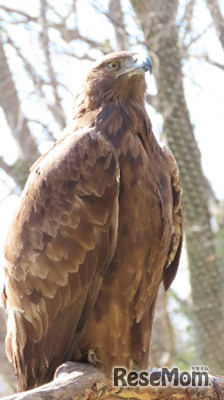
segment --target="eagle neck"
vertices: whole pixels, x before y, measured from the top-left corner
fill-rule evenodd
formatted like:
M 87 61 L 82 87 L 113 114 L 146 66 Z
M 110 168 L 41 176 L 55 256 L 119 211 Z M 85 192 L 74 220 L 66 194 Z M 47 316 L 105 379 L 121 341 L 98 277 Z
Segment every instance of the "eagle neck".
M 145 108 L 144 97 L 139 101 L 135 101 L 132 99 L 128 99 L 121 101 L 114 100 L 109 102 L 105 102 L 96 108 L 88 107 L 88 105 L 82 101 L 74 107 L 73 122 L 78 130 L 85 127 L 94 128 L 99 132 L 108 140 L 112 142 L 115 148 L 119 148 L 124 138 L 131 133 L 139 137 L 145 149 L 148 149 L 148 153 L 153 151 L 157 144 L 152 131 L 152 125 Z
M 138 135 L 143 142 L 153 141 L 154 137 L 152 130 L 152 125 L 145 108 L 144 102 L 137 104 L 133 101 L 128 101 L 121 103 L 115 101 L 111 101 L 100 108 L 95 121 L 97 131 L 98 130 L 117 147 L 122 140 L 124 136 L 128 135 L 131 132 Z

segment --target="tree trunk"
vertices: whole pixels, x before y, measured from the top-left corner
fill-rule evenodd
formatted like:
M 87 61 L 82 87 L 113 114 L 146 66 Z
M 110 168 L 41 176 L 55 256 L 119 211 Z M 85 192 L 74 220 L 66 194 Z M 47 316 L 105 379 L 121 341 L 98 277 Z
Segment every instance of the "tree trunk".
M 183 78 L 181 66 L 181 58 L 178 46 L 178 31 L 175 24 L 176 12 L 178 4 L 177 0 L 166 2 L 162 0 L 140 1 L 131 0 L 132 4 L 145 36 L 146 45 L 149 51 L 153 51 L 159 61 L 159 69 L 157 76 L 158 93 L 160 108 L 164 122 L 163 128 L 170 147 L 176 157 L 180 170 L 184 193 L 185 223 L 185 230 L 191 278 L 197 357 L 197 362 L 208 366 L 212 372 L 221 372 L 224 368 L 224 359 L 222 350 L 224 347 L 224 314 L 223 289 L 220 270 L 217 260 L 213 234 L 211 228 L 208 201 L 205 190 L 204 177 L 202 170 L 200 152 L 196 141 L 187 106 L 183 88 Z

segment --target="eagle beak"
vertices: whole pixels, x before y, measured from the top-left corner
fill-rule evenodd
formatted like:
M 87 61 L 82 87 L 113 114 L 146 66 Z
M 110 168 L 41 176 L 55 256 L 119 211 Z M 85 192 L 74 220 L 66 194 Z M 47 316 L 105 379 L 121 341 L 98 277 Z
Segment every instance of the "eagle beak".
M 136 59 L 133 67 L 137 70 L 143 70 L 145 72 L 149 71 L 151 75 L 152 73 L 152 63 L 149 57 L 147 56 L 142 55 L 138 55 Z

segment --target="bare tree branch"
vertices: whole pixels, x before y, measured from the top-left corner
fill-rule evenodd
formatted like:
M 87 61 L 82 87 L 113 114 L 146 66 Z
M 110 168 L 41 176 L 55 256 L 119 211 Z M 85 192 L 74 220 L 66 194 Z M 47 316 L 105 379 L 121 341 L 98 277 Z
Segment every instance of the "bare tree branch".
M 60 34 L 64 41 L 68 42 L 68 43 L 74 40 L 79 40 L 89 45 L 90 47 L 95 48 L 99 50 L 103 53 L 107 53 L 113 50 L 112 49 L 112 48 L 108 42 L 109 41 L 101 42 L 93 40 L 82 35 L 81 35 L 77 28 L 73 29 L 70 29 L 66 27 L 63 23 L 53 23 L 52 22 L 51 27 L 59 31 Z
M 47 134 L 48 139 L 53 139 L 51 140 L 55 141 L 54 133 L 50 130 L 48 125 L 41 121 L 40 120 L 32 119 L 29 118 L 28 121 L 29 122 L 36 124 L 41 126 Z
M 179 387 L 170 385 L 168 386 L 160 386 L 154 387 L 150 385 L 146 387 L 131 387 L 127 386 L 119 387 L 114 387 L 111 380 L 93 366 L 89 364 L 84 364 L 72 362 L 68 362 L 57 368 L 55 380 L 45 385 L 39 387 L 30 391 L 20 393 L 3 398 L 0 400 L 45 400 L 49 399 L 54 400 L 69 400 L 73 399 L 80 400 L 95 400 L 99 399 L 106 400 L 120 400 L 124 399 L 141 400 L 145 399 L 150 400 L 166 399 L 198 400 L 203 398 L 217 400 L 223 398 L 224 390 L 224 381 L 222 377 L 210 377 L 209 382 L 209 386 L 195 387 Z M 161 378 L 162 371 L 159 369 L 153 369 L 153 372 L 158 374 L 158 379 Z
M 206 54 L 195 54 L 193 53 L 188 55 L 188 58 L 192 57 L 198 59 L 205 61 L 211 65 L 216 67 L 222 70 L 223 72 L 224 70 L 224 64 L 222 64 L 213 60 Z
M 0 159 L 0 168 L 9 176 L 14 180 L 21 190 L 24 186 L 29 172 L 29 169 L 26 163 L 21 159 L 17 159 L 17 161 L 12 165 L 7 164 L 1 156 Z
M 42 96 L 43 95 L 42 88 L 43 85 L 47 84 L 43 79 L 37 72 L 33 65 L 29 62 L 27 58 L 24 57 L 21 51 L 21 50 L 10 37 L 8 33 L 5 30 L 5 32 L 7 39 L 7 43 L 13 47 L 16 52 L 18 56 L 22 61 L 25 69 L 29 76 L 31 78 L 36 89 L 41 92 Z
M 48 23 L 46 15 L 47 0 L 41 0 L 40 5 L 41 3 L 41 10 L 40 8 L 42 27 L 42 31 L 40 35 L 40 40 L 43 46 L 43 49 L 46 61 L 46 65 L 52 88 L 54 96 L 55 101 L 52 107 L 52 112 L 57 122 L 62 129 L 66 126 L 66 118 L 63 109 L 61 105 L 61 99 L 58 90 L 58 84 L 55 72 L 52 63 L 51 58 L 49 41 L 48 32 Z
M 224 51 L 224 19 L 221 12 L 218 1 L 216 0 L 206 0 L 207 5 L 211 15 L 218 36 L 223 49 Z
M 81 61 L 82 60 L 88 60 L 93 62 L 96 61 L 96 58 L 92 57 L 88 52 L 85 52 L 85 53 L 81 55 L 77 54 L 73 51 L 73 49 L 70 51 L 64 50 L 66 49 L 61 49 L 60 52 L 61 55 L 70 56 L 68 57 L 73 57 Z M 68 87 L 62 86 L 71 94 L 72 94 Z
M 52 6 L 48 0 L 48 6 L 61 21 L 64 26 L 66 26 L 66 23 L 67 21 L 73 13 L 76 17 L 77 8 L 76 6 L 77 0 L 72 0 L 71 5 L 70 3 L 70 8 L 65 16 L 62 16 L 56 9 L 53 2 L 53 4 Z
M 21 11 L 22 10 L 17 10 L 10 7 L 5 6 L 1 4 L 0 7 L 3 11 L 5 11 L 10 14 L 12 14 L 14 13 L 25 18 L 23 22 L 25 23 L 28 22 L 38 22 L 38 18 L 36 17 L 31 16 L 25 12 Z
M 11 45 L 14 49 L 16 53 L 23 63 L 25 69 L 34 86 L 35 90 L 40 94 L 41 99 L 46 105 L 48 109 L 55 118 L 55 106 L 51 104 L 48 98 L 47 98 L 43 89 L 44 86 L 51 86 L 51 81 L 50 83 L 45 81 L 37 72 L 35 68 L 22 53 L 21 49 L 14 43 L 7 32 L 5 32 L 7 37 L 7 43 Z M 60 86 L 64 87 L 68 92 L 68 88 L 64 86 L 64 85 L 60 83 Z M 49 136 L 52 136 L 52 133 L 49 132 Z M 60 126 L 60 128 L 64 128 L 65 124 L 64 126 Z
M 182 45 L 185 41 L 186 36 L 192 32 L 192 20 L 195 4 L 195 0 L 189 0 L 187 4 L 186 5 L 184 14 L 180 21 L 180 26 L 185 25 L 184 34 L 183 33 Z
M 9 175 L 9 176 L 15 180 L 15 176 L 14 172 L 13 167 L 7 164 L 1 156 L 0 158 L 0 168 L 3 169 L 5 173 Z
M 207 33 L 210 28 L 211 30 L 212 24 L 208 24 L 210 25 L 208 26 L 201 32 L 194 37 L 192 37 L 188 44 L 184 46 L 185 54 L 187 54 L 187 50 L 195 43 L 206 33 Z
M 61 17 L 61 15 L 57 13 L 54 7 L 50 6 L 53 9 L 54 13 L 58 15 L 61 19 L 60 23 L 51 22 L 47 24 L 48 28 L 52 28 L 57 30 L 60 34 L 63 40 L 68 43 L 74 40 L 79 40 L 87 43 L 90 47 L 99 49 L 104 54 L 109 52 L 113 50 L 108 41 L 103 42 L 99 42 L 89 38 L 82 35 L 77 28 L 72 29 L 66 28 L 66 22 L 72 12 L 75 12 L 76 8 L 76 0 L 74 0 L 72 4 L 71 10 L 69 12 L 65 17 Z M 0 4 L 0 9 L 9 13 L 9 15 L 14 13 L 25 18 L 24 21 L 16 21 L 16 23 L 39 22 L 39 18 L 31 16 L 23 11 L 17 10 L 13 8 L 1 5 Z
M 27 164 L 27 168 L 36 160 L 39 155 L 38 149 L 34 139 L 29 129 L 26 118 L 23 115 L 21 110 L 18 96 L 6 56 L 2 40 L 0 35 L 0 67 L 1 71 L 0 78 L 0 105 L 3 109 L 9 126 L 10 127 L 18 148 L 19 158 Z
M 123 50 L 128 50 L 129 48 L 129 38 L 125 28 L 123 11 L 121 5 L 120 0 L 110 0 L 109 3 L 109 14 L 107 14 L 108 18 L 112 22 L 115 32 L 116 39 L 118 50 L 122 51 Z
M 196 0 L 188 0 L 185 7 L 184 13 L 180 21 L 180 24 L 185 24 L 186 28 L 187 26 L 187 31 L 191 32 L 191 23 Z M 186 29 L 185 27 L 185 31 L 186 33 Z

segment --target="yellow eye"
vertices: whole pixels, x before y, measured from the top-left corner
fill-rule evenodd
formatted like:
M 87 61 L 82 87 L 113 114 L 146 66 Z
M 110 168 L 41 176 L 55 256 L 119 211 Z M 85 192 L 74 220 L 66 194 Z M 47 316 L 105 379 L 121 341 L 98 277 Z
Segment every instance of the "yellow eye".
M 108 67 L 112 70 L 117 70 L 118 69 L 120 65 L 119 66 L 119 62 L 115 61 L 111 61 L 113 62 L 108 63 Z

